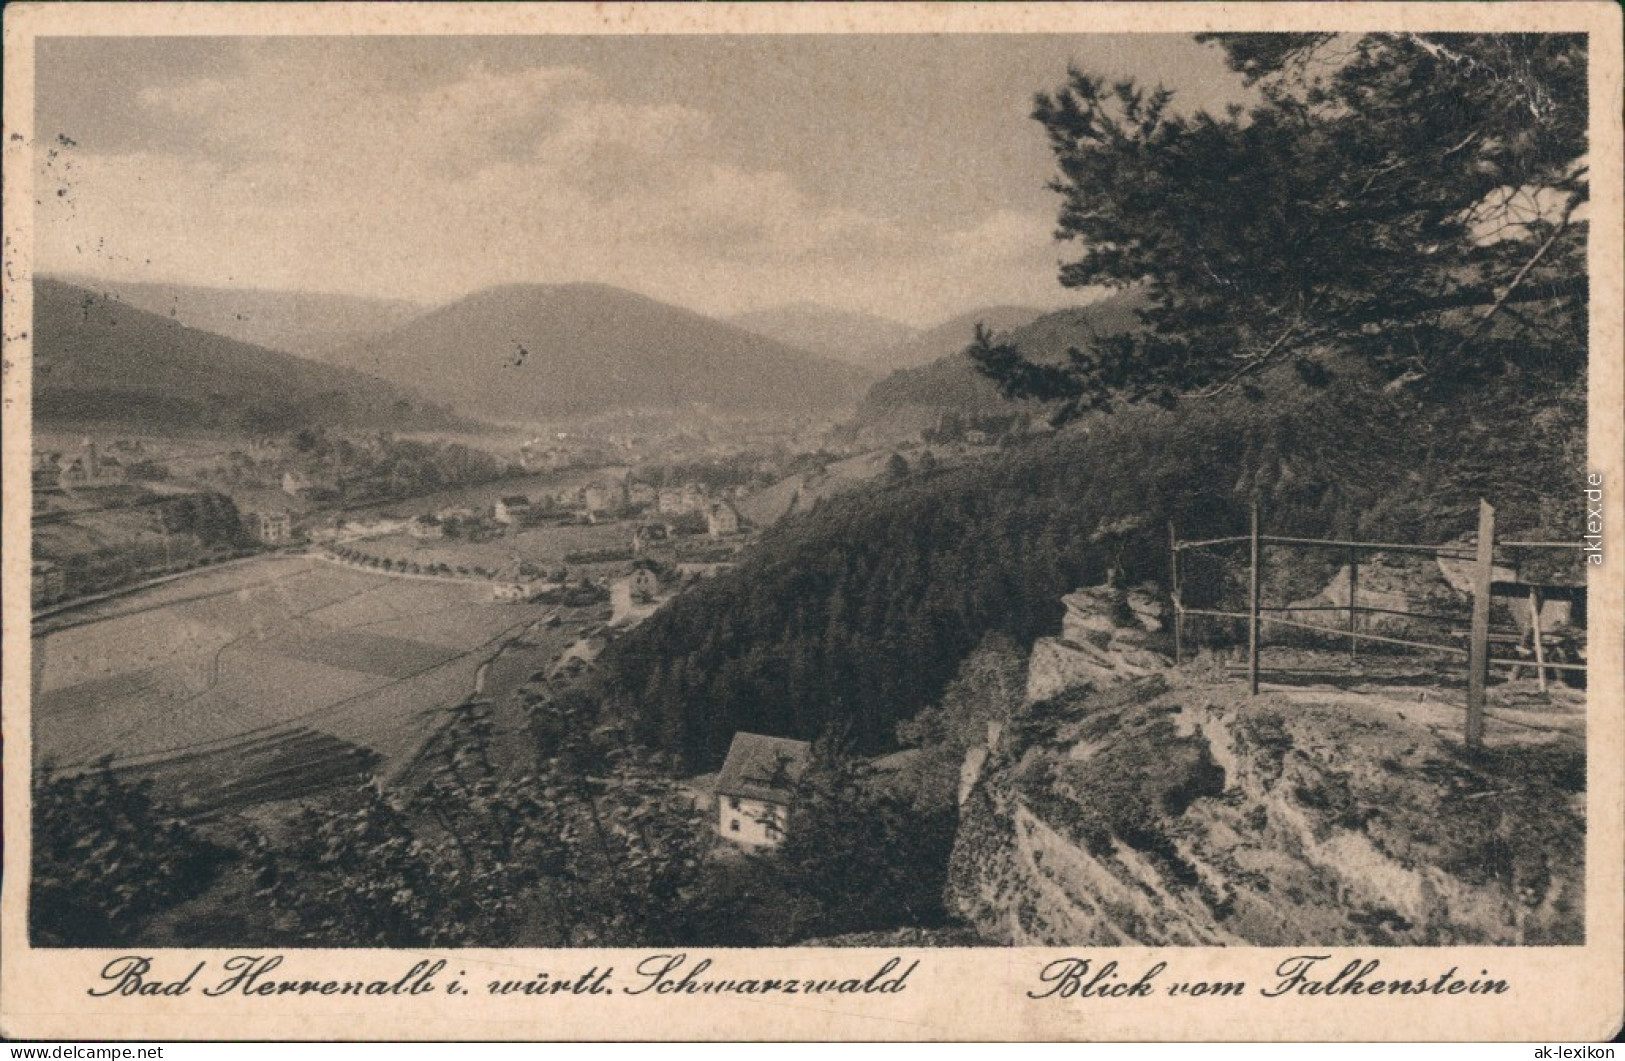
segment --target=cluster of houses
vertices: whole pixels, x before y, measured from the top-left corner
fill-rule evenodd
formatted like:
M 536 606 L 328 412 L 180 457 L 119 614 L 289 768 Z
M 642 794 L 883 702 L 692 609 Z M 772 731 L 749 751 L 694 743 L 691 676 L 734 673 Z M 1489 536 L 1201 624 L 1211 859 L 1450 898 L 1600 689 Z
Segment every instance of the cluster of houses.
M 727 539 L 739 534 L 743 523 L 740 513 L 728 497 L 715 497 L 699 482 L 661 488 L 635 481 L 623 470 L 606 473 L 594 481 L 563 486 L 542 495 L 504 494 L 489 504 L 452 504 L 411 517 L 399 515 L 341 516 L 314 524 L 301 518 L 313 493 L 328 485 L 303 469 L 284 469 L 275 485 L 264 487 L 241 486 L 232 488 L 246 533 L 262 545 L 274 547 L 303 538 L 318 544 L 333 544 L 401 534 L 426 542 L 453 536 L 477 539 L 499 536 L 506 528 L 528 526 L 546 518 L 584 519 L 591 522 L 644 516 L 634 531 L 631 551 L 634 558 L 646 556 L 651 545 L 662 543 L 682 533 L 698 533 L 695 516 L 703 516 L 705 533 L 712 539 Z M 87 440 L 81 453 L 36 456 L 36 486 L 44 468 L 51 477 L 82 486 L 121 481 L 122 465 Z M 529 599 L 538 590 L 527 586 L 508 590 L 517 599 Z
M 551 445 L 540 439 L 534 439 L 522 445 L 519 450 L 518 459 L 519 466 L 526 471 L 553 471 L 566 469 L 574 465 L 581 457 L 571 449 L 561 445 Z
M 520 445 L 517 454 L 519 465 L 528 470 L 561 470 L 571 468 L 601 467 L 613 463 L 634 463 L 652 454 L 670 449 L 673 443 L 682 439 L 681 433 L 674 433 L 669 425 L 646 422 L 630 430 L 608 430 L 602 425 L 550 432 L 529 439 Z
M 96 441 L 86 438 L 77 452 L 37 451 L 33 454 L 32 472 L 33 484 L 36 489 L 72 489 L 119 485 L 127 481 L 126 463 L 116 456 L 102 452 Z
M 414 517 L 384 516 L 339 519 L 328 526 L 310 529 L 309 538 L 321 542 L 345 541 L 403 533 L 421 541 L 445 538 L 447 524 L 458 523 L 470 526 L 488 524 L 491 530 L 525 525 L 544 513 L 582 515 L 590 519 L 626 515 L 632 511 L 629 498 L 638 490 L 623 483 L 564 488 L 538 501 L 522 494 L 502 495 L 489 506 L 451 505 Z M 743 518 L 730 501 L 707 501 L 701 509 L 705 516 L 707 534 L 713 538 L 726 538 L 740 533 Z M 291 519 L 268 506 L 266 511 L 252 513 L 256 521 L 250 529 L 260 541 L 271 542 L 284 540 L 292 534 Z M 634 530 L 632 549 L 637 556 L 651 543 L 665 540 L 678 532 L 672 523 L 644 522 Z
M 614 445 L 579 434 L 568 432 L 557 432 L 552 435 L 533 438 L 520 445 L 518 456 L 519 466 L 527 471 L 560 470 L 601 465 L 625 454 L 616 454 Z
M 228 483 L 234 485 L 276 485 L 283 460 L 281 446 L 271 439 L 257 438 L 244 443 L 238 448 L 222 451 L 210 448 L 166 453 L 163 465 L 173 479 L 202 483 Z
M 666 515 L 678 515 L 702 510 L 709 500 L 705 490 L 700 484 L 690 483 L 676 487 L 665 487 L 655 490 L 648 488 L 654 495 L 654 507 L 658 513 Z
M 40 450 L 33 453 L 32 476 L 34 491 L 43 492 L 116 486 L 142 478 L 151 463 L 145 460 L 145 450 L 141 442 L 120 440 L 111 444 L 109 453 L 93 440 L 86 438 L 77 450 L 63 451 Z M 295 537 L 294 501 L 278 498 L 276 490 L 245 489 L 232 491 L 244 530 L 258 542 L 271 545 L 287 542 Z M 300 498 L 305 485 L 295 472 L 283 476 L 282 493 Z
M 657 488 L 649 484 L 632 481 L 624 476 L 609 476 L 595 482 L 564 487 L 551 494 L 547 500 L 553 508 L 583 516 L 592 521 L 620 518 L 639 513 L 675 517 L 698 513 L 705 515 L 708 535 L 722 537 L 738 533 L 741 526 L 740 514 L 729 498 L 713 498 L 702 484 L 690 483 L 681 486 Z M 501 523 L 523 522 L 526 515 L 536 510 L 540 504 L 522 496 L 502 497 L 494 507 L 494 518 Z
M 402 533 L 410 533 L 414 520 L 396 516 L 384 516 L 341 518 L 329 524 L 309 528 L 305 534 L 311 541 L 326 544 L 347 542 Z
M 504 603 L 525 603 L 536 599 L 544 594 L 562 589 L 565 585 L 561 581 L 543 578 L 516 577 L 495 582 L 492 586 L 492 600 Z
M 633 528 L 631 546 L 634 557 L 646 555 L 654 548 L 677 537 L 679 532 L 677 525 L 672 522 L 655 519 L 644 519 Z M 738 510 L 728 500 L 709 503 L 704 510 L 707 536 L 713 539 L 724 539 L 739 534 L 743 528 L 743 519 Z
M 460 523 L 472 537 L 482 528 L 489 534 L 496 534 L 503 527 L 518 523 L 531 511 L 532 505 L 526 497 L 516 495 L 502 498 L 490 506 L 449 505 L 411 517 L 387 513 L 377 515 L 341 517 L 326 525 L 310 528 L 308 535 L 312 541 L 327 543 L 353 541 L 402 534 L 421 541 L 440 540 L 447 537 L 447 527 Z

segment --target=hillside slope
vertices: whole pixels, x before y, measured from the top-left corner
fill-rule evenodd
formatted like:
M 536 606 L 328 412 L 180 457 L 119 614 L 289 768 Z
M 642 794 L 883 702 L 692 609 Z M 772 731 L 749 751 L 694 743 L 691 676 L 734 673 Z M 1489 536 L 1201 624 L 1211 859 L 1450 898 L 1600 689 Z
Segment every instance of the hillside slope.
M 929 332 L 913 347 L 921 353 L 935 355 L 874 384 L 856 416 L 859 423 L 876 423 L 905 414 L 911 407 L 972 414 L 1007 412 L 1019 406 L 1001 396 L 995 384 L 979 373 L 963 351 L 973 340 L 976 323 L 983 323 L 996 334 L 1017 346 L 1030 359 L 1047 363 L 1063 362 L 1070 347 L 1086 347 L 1093 337 L 1120 334 L 1140 326 L 1134 312 L 1145 303 L 1138 293 L 1120 293 L 1089 305 L 1047 313 L 1000 307 L 957 318 Z
M 376 373 L 477 414 L 508 419 L 600 412 L 620 408 L 676 408 L 698 404 L 728 411 L 838 409 L 854 403 L 871 377 L 860 369 L 819 358 L 727 324 L 617 288 L 594 284 L 502 286 L 483 290 L 428 314 L 384 336 L 340 351 L 337 359 L 355 369 Z
M 681 756 L 695 772 L 714 769 L 738 729 L 812 739 L 830 724 L 845 725 L 868 751 L 892 750 L 895 725 L 935 701 L 965 655 L 991 631 L 1026 645 L 1057 622 L 1061 596 L 1076 586 L 1100 583 L 1113 562 L 1133 581 L 1166 578 L 1168 522 L 1186 536 L 1233 534 L 1246 526 L 1248 496 L 1259 490 L 1272 534 L 1437 542 L 1455 539 L 1472 529 L 1480 495 L 1496 502 L 1506 534 L 1553 541 L 1584 516 L 1567 483 L 1583 462 L 1584 408 L 1569 391 L 1520 401 L 1500 395 L 1433 408 L 1354 385 L 1323 391 L 1272 379 L 1279 400 L 1257 403 L 1241 395 L 1170 411 L 1130 407 L 975 464 L 846 491 L 768 529 L 735 570 L 684 593 L 610 649 L 604 659 L 605 698 L 635 718 L 640 738 Z M 1266 591 L 1272 600 L 1312 597 L 1336 575 L 1336 562 L 1313 555 L 1296 564 L 1272 563 Z M 1236 587 L 1190 581 L 1185 590 L 1193 608 Z
M 1043 316 L 1046 311 L 1035 307 L 994 305 L 963 313 L 921 332 L 901 343 L 878 354 L 878 360 L 893 369 L 900 370 L 924 366 L 961 351 L 971 340 L 976 324 L 981 323 L 998 333 L 1009 332 L 1022 327 Z
M 429 404 L 415 393 L 362 374 L 228 339 L 132 307 L 116 299 L 55 280 L 39 279 L 34 283 L 33 366 L 34 415 L 37 423 L 119 423 L 138 427 L 207 428 L 277 431 L 308 424 L 406 429 L 445 426 L 455 421 L 446 409 Z
M 63 282 L 114 298 L 136 309 L 171 319 L 181 324 L 241 342 L 321 361 L 339 347 L 377 337 L 427 311 L 425 306 L 402 300 L 374 299 L 325 293 L 94 280 L 65 276 Z
M 801 302 L 741 313 L 727 318 L 728 322 L 784 344 L 829 358 L 883 371 L 900 366 L 888 359 L 891 351 L 916 337 L 920 332 L 906 324 L 872 314 L 841 310 L 815 303 Z

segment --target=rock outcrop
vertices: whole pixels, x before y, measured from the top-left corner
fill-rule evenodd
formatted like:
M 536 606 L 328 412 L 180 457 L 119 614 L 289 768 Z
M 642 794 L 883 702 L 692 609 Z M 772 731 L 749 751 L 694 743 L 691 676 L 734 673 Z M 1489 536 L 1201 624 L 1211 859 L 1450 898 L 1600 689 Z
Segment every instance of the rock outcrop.
M 1460 716 L 1436 700 L 1419 702 L 1413 693 L 1351 692 L 1326 687 L 1272 691 L 1256 698 L 1210 671 L 1172 667 L 1156 649 L 1155 616 L 1107 589 L 1069 594 L 1063 633 L 1034 645 L 1029 693 L 968 757 L 961 778 L 961 819 L 946 892 L 948 907 L 986 939 L 1019 945 L 1108 945 L 1557 944 L 1583 940 L 1584 750 L 1569 732 L 1496 732 L 1483 754 L 1468 757 L 1458 743 Z
M 1472 555 L 1472 545 L 1458 544 L 1458 555 L 1438 557 L 1397 553 L 1369 553 L 1360 557 L 1356 579 L 1356 604 L 1370 610 L 1359 617 L 1360 631 L 1439 642 L 1446 639 L 1452 623 L 1463 625 L 1471 618 L 1473 562 L 1460 557 Z M 1346 563 L 1338 566 L 1319 593 L 1293 601 L 1280 618 L 1340 630 L 1345 628 L 1346 616 L 1325 610 L 1346 608 L 1349 602 L 1351 569 Z M 1265 625 L 1264 634 L 1266 641 L 1302 639 L 1292 629 Z M 1516 580 L 1516 572 L 1511 568 L 1495 564 L 1492 577 L 1501 583 Z M 1522 613 L 1499 602 L 1497 619 L 1515 622 Z
M 1147 676 L 1168 667 L 1169 659 L 1152 648 L 1153 636 L 1164 628 L 1160 602 L 1154 588 L 1140 587 L 1126 592 L 1110 587 L 1092 587 L 1069 594 L 1061 600 L 1065 608 L 1061 636 L 1038 638 L 1029 663 L 1027 700 L 1042 701 L 1071 689 L 1107 687 L 1129 679 Z

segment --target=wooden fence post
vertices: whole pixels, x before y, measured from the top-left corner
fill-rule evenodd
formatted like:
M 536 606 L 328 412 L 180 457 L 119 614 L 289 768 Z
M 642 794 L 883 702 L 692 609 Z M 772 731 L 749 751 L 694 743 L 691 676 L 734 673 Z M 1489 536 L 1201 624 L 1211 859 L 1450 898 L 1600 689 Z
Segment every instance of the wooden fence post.
M 1260 528 L 1259 505 L 1256 498 L 1251 506 L 1250 533 L 1249 629 L 1249 683 L 1250 695 L 1256 696 L 1259 691 L 1260 622 L 1260 595 L 1261 585 L 1260 562 Z
M 1174 660 L 1177 666 L 1182 662 L 1183 612 L 1180 582 L 1179 550 L 1175 524 L 1170 520 L 1168 525 L 1170 545 L 1170 557 L 1171 573 L 1170 594 L 1173 608 Z
M 1537 683 L 1540 692 L 1545 694 L 1548 690 L 1543 641 L 1543 631 L 1541 619 L 1542 602 L 1539 587 L 1531 586 L 1529 590 L 1529 599 L 1531 618 L 1531 628 L 1536 666 Z
M 1473 581 L 1474 596 L 1470 644 L 1465 744 L 1470 749 L 1480 748 L 1483 740 L 1485 699 L 1488 673 L 1488 637 L 1490 620 L 1495 526 L 1495 510 L 1487 501 L 1480 499 L 1478 534 Z
M 1349 579 L 1348 593 L 1349 599 L 1348 629 L 1349 633 L 1349 658 L 1351 666 L 1355 664 L 1357 656 L 1357 596 L 1358 574 L 1358 554 L 1356 550 L 1350 549 L 1348 555 Z

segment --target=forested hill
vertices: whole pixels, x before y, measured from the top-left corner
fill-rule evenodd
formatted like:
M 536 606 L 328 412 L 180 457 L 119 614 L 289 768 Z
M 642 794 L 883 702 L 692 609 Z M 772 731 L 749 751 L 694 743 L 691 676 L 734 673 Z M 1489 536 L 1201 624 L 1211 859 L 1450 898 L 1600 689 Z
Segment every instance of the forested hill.
M 170 318 L 186 326 L 249 344 L 323 362 L 334 348 L 376 337 L 426 312 L 425 306 L 402 300 L 369 298 L 317 292 L 219 287 L 164 283 L 130 282 L 62 276 L 61 281 L 111 297 L 135 309 Z
M 927 365 L 962 351 L 969 344 L 978 323 L 1000 334 L 1020 328 L 1045 315 L 1045 310 L 1037 307 L 1013 305 L 990 305 L 961 313 L 883 351 L 880 363 L 899 370 Z
M 732 411 L 844 410 L 855 404 L 874 375 L 853 365 L 828 360 L 691 311 L 603 284 L 572 283 L 551 285 L 518 284 L 487 288 L 434 311 L 377 339 L 335 352 L 335 361 L 418 389 L 481 417 L 524 420 L 539 416 L 603 412 L 631 408 L 680 408 L 696 404 Z
M 966 413 L 1010 412 L 1017 404 L 1001 396 L 996 383 L 980 373 L 965 352 L 979 322 L 1015 346 L 1027 359 L 1044 364 L 1065 363 L 1070 348 L 1087 348 L 1093 339 L 1123 334 L 1140 327 L 1137 311 L 1147 305 L 1143 295 L 1135 291 L 1119 292 L 1091 304 L 1040 315 L 1035 311 L 997 310 L 962 317 L 927 334 L 944 350 L 935 360 L 892 373 L 872 386 L 856 416 L 858 423 L 879 422 L 895 416 L 902 407 L 915 406 Z
M 1062 594 L 1105 578 L 1109 549 L 1118 549 L 1129 580 L 1163 580 L 1169 519 L 1189 535 L 1234 533 L 1246 524 L 1245 496 L 1260 489 L 1273 533 L 1387 535 L 1415 541 L 1443 540 L 1471 529 L 1477 496 L 1495 498 L 1505 527 L 1572 536 L 1575 447 L 1583 446 L 1584 408 L 1580 389 L 1520 402 L 1491 398 L 1444 409 L 1350 387 L 1349 392 L 1305 390 L 1297 402 L 1233 400 L 1094 416 L 1079 426 L 983 465 L 949 470 L 838 497 L 773 529 L 737 570 L 676 599 L 607 652 L 601 678 L 607 706 L 632 717 L 641 739 L 680 755 L 689 770 L 715 769 L 736 729 L 810 739 L 832 724 L 844 725 L 870 751 L 888 748 L 896 723 L 937 699 L 961 659 L 989 632 L 1000 631 L 1023 643 L 1056 627 Z

